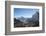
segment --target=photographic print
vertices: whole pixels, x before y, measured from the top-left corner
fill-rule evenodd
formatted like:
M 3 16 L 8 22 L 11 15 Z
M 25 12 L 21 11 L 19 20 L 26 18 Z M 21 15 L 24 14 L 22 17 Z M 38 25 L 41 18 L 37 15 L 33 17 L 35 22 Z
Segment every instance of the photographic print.
M 39 9 L 35 9 L 34 7 L 34 9 L 30 8 L 14 8 L 14 28 L 19 27 L 39 27 Z

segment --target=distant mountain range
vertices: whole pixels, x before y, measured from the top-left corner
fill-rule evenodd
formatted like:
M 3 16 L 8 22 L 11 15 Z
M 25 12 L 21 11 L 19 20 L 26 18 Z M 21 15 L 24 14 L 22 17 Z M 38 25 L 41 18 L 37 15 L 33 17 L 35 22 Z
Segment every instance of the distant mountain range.
M 20 20 L 21 22 L 28 23 L 30 21 L 38 21 L 39 19 L 39 12 L 36 12 L 33 16 L 32 14 L 32 18 L 25 18 L 22 16 L 17 18 L 17 20 Z
M 32 27 L 30 26 L 34 27 L 39 26 L 39 12 L 35 12 L 37 13 L 33 14 L 31 18 L 24 18 L 23 16 L 21 17 L 16 18 L 18 19 L 14 18 L 14 27 Z

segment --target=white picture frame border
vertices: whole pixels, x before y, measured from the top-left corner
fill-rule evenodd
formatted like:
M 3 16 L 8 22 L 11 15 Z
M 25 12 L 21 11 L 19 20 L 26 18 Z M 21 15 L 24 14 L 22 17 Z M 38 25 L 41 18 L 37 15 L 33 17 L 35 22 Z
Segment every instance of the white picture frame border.
M 29 6 L 17 5 L 11 5 L 11 32 L 20 31 L 33 31 L 38 30 L 42 30 L 42 6 Z M 27 8 L 31 9 L 29 8 L 35 9 L 39 9 L 39 27 L 24 27 L 18 28 L 14 28 L 14 21 L 13 23 L 14 19 L 14 8 Z M 31 28 L 31 29 L 30 30 L 30 28 Z M 19 30 L 18 31 L 18 29 L 19 29 Z

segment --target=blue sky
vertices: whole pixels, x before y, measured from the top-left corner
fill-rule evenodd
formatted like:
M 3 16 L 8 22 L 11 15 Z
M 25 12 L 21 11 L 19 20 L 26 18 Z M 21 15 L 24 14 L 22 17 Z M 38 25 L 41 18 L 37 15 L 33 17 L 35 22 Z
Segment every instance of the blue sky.
M 39 11 L 39 9 L 34 9 L 30 8 L 32 9 L 26 8 L 14 8 L 14 17 L 19 17 L 24 16 L 22 17 L 28 18 L 33 17 L 31 16 L 37 12 L 35 11 Z

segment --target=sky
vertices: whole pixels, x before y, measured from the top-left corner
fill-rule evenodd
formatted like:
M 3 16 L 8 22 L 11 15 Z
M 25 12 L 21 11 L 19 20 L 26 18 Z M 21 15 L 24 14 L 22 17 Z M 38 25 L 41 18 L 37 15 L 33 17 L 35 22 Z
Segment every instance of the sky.
M 29 8 L 14 8 L 14 17 L 18 18 L 16 17 L 22 17 L 22 16 L 26 18 L 31 18 L 34 13 L 35 15 L 36 11 L 39 11 L 39 9 L 35 9 Z

